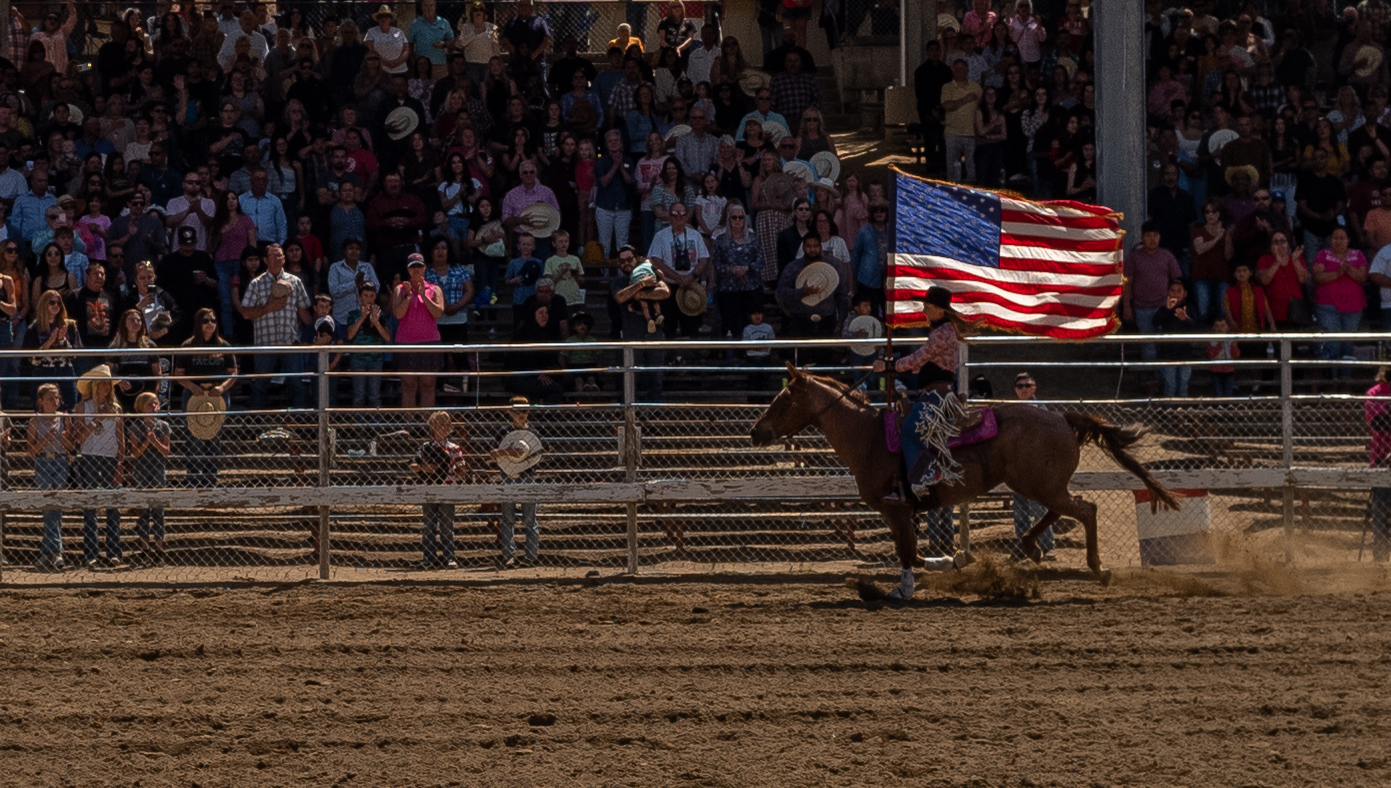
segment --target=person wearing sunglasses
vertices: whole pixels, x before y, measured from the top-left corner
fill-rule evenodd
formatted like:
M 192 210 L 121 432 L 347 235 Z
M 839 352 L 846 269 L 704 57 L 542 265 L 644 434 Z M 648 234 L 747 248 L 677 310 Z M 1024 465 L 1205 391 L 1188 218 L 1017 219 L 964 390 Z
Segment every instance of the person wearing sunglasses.
M 1013 492 L 1012 494 L 1012 511 L 1016 537 L 1014 552 L 1017 558 L 1026 558 L 1022 546 L 1022 537 L 1035 523 L 1047 513 L 1047 507 Z M 1036 402 L 1037 390 L 1037 383 L 1031 374 L 1026 371 L 1016 374 L 1014 382 L 1014 395 L 1015 399 L 1035 407 L 1043 408 L 1044 406 Z M 1056 561 L 1054 528 L 1048 527 L 1039 538 L 1037 543 L 1045 561 Z

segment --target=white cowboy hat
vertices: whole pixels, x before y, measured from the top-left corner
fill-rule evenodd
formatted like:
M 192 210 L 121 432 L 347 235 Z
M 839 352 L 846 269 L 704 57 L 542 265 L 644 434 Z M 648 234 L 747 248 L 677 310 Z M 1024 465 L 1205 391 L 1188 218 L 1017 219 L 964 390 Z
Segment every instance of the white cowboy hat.
M 841 170 L 840 159 L 828 151 L 821 151 L 811 157 L 810 162 L 817 175 L 822 178 L 828 178 L 833 184 L 838 181 Z
M 1364 65 L 1354 70 L 1355 76 L 1364 78 L 1373 75 L 1381 65 L 1383 60 L 1382 52 L 1374 45 L 1364 45 L 1355 53 L 1354 62 L 1362 61 Z
M 539 201 L 528 206 L 521 211 L 521 216 L 529 221 L 520 226 L 530 231 L 535 238 L 548 238 L 559 229 L 561 220 L 560 212 L 548 203 Z
M 782 138 L 789 135 L 790 133 L 786 126 L 779 122 L 775 121 L 767 121 L 762 124 L 765 137 L 772 141 L 774 145 L 778 144 Z
M 419 123 L 419 118 L 416 112 L 406 107 L 397 107 L 388 114 L 384 123 L 384 128 L 389 138 L 393 141 L 398 141 L 412 134 L 416 129 Z
M 847 327 L 847 332 L 852 338 L 867 339 L 876 339 L 884 336 L 884 326 L 877 318 L 871 315 L 861 315 L 852 319 Z M 868 346 L 866 347 L 856 346 L 851 349 L 857 356 L 873 356 L 879 351 L 879 347 Z
M 683 124 L 678 124 L 667 131 L 664 138 L 668 140 L 681 137 L 691 133 L 692 129 L 689 125 Z
M 217 436 L 224 423 L 226 405 L 222 396 L 199 393 L 190 397 L 186 410 L 186 422 L 190 433 L 199 440 L 212 440 Z
M 738 80 L 738 84 L 741 90 L 746 94 L 751 96 L 761 89 L 770 86 L 770 76 L 765 72 L 755 69 L 750 69 L 745 70 Z
M 804 162 L 795 160 L 787 162 L 783 165 L 783 172 L 799 179 L 808 184 L 816 182 L 817 178 L 815 173 L 809 165 Z
M 840 282 L 839 274 L 833 266 L 824 262 L 815 262 L 806 266 L 796 279 L 795 284 L 796 288 L 811 287 L 816 288 L 817 292 L 809 294 L 801 298 L 802 303 L 809 306 L 814 306 L 829 297 L 835 290 Z
M 1238 134 L 1235 130 L 1227 129 L 1215 131 L 1209 136 L 1208 148 L 1211 154 L 1216 154 L 1228 143 L 1238 138 Z
M 515 478 L 539 463 L 543 456 L 543 446 L 538 434 L 528 429 L 520 429 L 509 432 L 498 444 L 498 449 L 503 450 L 525 449 L 525 456 L 519 460 L 509 456 L 498 456 L 496 460 L 500 468 L 507 476 Z

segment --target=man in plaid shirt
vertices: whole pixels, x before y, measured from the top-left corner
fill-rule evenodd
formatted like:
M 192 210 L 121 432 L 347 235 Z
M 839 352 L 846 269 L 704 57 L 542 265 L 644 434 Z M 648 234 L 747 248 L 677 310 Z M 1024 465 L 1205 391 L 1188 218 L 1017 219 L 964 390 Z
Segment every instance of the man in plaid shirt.
M 800 55 L 790 52 L 785 59 L 785 70 L 772 78 L 770 88 L 774 108 L 793 123 L 799 123 L 803 112 L 809 107 L 820 105 L 819 89 L 814 76 L 802 71 L 802 63 Z M 798 133 L 798 129 L 794 127 L 788 129 L 794 135 Z
M 284 271 L 285 255 L 279 244 L 267 245 L 264 257 L 267 270 L 251 281 L 242 299 L 245 317 L 253 321 L 254 343 L 259 346 L 292 346 L 298 342 L 301 325 L 308 325 L 311 319 L 310 302 L 302 282 L 299 278 Z M 306 407 L 306 383 L 303 379 L 304 357 L 299 354 L 255 355 L 255 371 L 258 376 L 251 382 L 251 406 L 253 410 L 264 409 L 269 379 L 259 375 L 278 372 L 287 376 L 292 408 Z
M 606 116 L 611 126 L 624 130 L 628 112 L 635 108 L 635 93 L 638 87 L 644 84 L 638 60 L 629 59 L 624 62 L 624 70 L 625 78 L 613 88 Z

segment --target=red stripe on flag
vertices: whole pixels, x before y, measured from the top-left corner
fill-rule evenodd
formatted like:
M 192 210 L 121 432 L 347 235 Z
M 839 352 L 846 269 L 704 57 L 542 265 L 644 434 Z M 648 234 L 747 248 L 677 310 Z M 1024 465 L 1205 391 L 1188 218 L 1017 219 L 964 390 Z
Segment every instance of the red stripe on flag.
M 1114 314 L 1114 306 L 1107 307 L 1098 305 L 1078 305 L 1055 302 L 1048 302 L 1025 304 L 993 292 L 980 290 L 960 289 L 952 287 L 954 300 L 960 304 L 959 309 L 969 310 L 971 304 L 982 303 L 992 303 L 1023 315 L 1058 315 L 1081 319 L 1100 319 Z M 893 300 L 918 300 L 926 297 L 926 290 L 896 290 L 899 295 Z
M 889 277 L 909 277 L 930 279 L 934 281 L 979 282 L 987 284 L 993 287 L 1026 296 L 1032 296 L 1044 291 L 1035 285 L 993 279 L 987 276 L 975 276 L 962 271 L 944 268 L 933 268 L 928 273 L 922 270 L 903 267 L 890 267 Z M 1071 295 L 1090 296 L 1100 299 L 1114 296 L 1120 291 L 1118 287 L 1104 284 L 1092 287 L 1071 287 L 1057 292 L 1058 295 Z M 900 292 L 915 292 L 912 288 Z
M 1115 229 L 1119 226 L 1114 219 L 1110 219 L 1098 217 L 1061 217 L 1025 211 L 1002 210 L 1002 222 L 1024 223 L 1062 227 L 1073 229 Z
M 1115 252 L 1119 248 L 1116 240 L 1077 240 L 1032 236 L 1009 233 L 1001 233 L 1001 245 L 1030 246 L 1068 251 L 1087 252 Z

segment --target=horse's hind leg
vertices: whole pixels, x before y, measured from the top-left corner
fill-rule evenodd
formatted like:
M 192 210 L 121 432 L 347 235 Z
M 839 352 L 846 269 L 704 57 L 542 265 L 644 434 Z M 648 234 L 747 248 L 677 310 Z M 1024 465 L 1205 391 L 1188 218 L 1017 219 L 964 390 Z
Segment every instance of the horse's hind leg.
M 1104 584 L 1109 584 L 1111 572 L 1103 570 L 1099 553 L 1099 541 L 1096 505 L 1078 496 L 1068 496 L 1064 495 L 1047 501 L 1041 501 L 1049 510 L 1047 515 L 1031 528 L 1024 538 L 1026 547 L 1033 545 L 1029 538 L 1036 540 L 1043 530 L 1062 516 L 1069 516 L 1081 522 L 1085 532 L 1087 565 L 1094 575 Z
M 1038 540 L 1045 530 L 1061 519 L 1062 515 L 1049 509 L 1042 518 L 1028 529 L 1021 537 L 1021 547 L 1025 556 L 1036 563 L 1041 562 L 1043 557 L 1042 552 L 1037 545 Z

